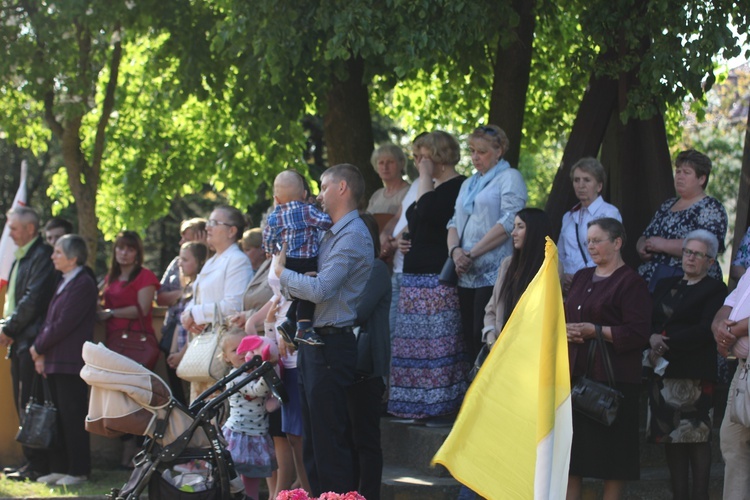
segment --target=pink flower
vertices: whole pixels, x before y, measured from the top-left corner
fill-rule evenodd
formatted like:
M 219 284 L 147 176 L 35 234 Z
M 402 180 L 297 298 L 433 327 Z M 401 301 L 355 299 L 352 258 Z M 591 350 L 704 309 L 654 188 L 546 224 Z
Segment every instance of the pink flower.
M 286 490 L 282 491 L 277 495 L 276 500 L 314 500 L 313 498 L 309 497 L 307 492 L 303 489 L 299 488 L 294 490 Z
M 345 494 L 341 496 L 341 500 L 366 500 L 365 497 L 364 497 L 357 492 L 356 491 L 352 491 Z
M 318 498 L 308 496 L 308 493 L 304 490 L 300 488 L 300 489 L 280 491 L 275 500 L 367 500 L 361 495 L 357 491 L 353 491 L 343 494 L 332 492 L 328 492 L 324 493 Z
M 352 491 L 344 494 L 340 494 L 332 492 L 328 492 L 324 493 L 320 496 L 318 500 L 366 500 L 364 497 L 355 491 Z

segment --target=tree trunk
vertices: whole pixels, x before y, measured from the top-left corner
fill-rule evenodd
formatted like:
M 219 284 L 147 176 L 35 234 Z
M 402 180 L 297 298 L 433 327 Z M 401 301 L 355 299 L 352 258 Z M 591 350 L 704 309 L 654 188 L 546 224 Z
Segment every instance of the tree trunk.
M 628 237 L 627 244 L 623 247 L 622 254 L 626 263 L 635 268 L 641 263 L 635 248 L 636 242 L 660 205 L 668 198 L 674 195 L 674 186 L 671 167 L 671 162 L 664 122 L 660 114 L 648 120 L 630 120 L 624 125 L 619 117 L 619 109 L 614 110 L 602 147 L 601 160 L 608 170 L 608 201 L 619 208 Z
M 364 176 L 366 188 L 365 199 L 359 201 L 361 208 L 365 208 L 367 201 L 372 193 L 382 186 L 382 182 L 370 163 L 370 159 L 373 149 L 373 140 L 372 123 L 369 105 L 369 94 L 367 85 L 363 81 L 365 63 L 363 59 L 357 57 L 349 59 L 345 64 L 348 76 L 344 81 L 334 75 L 331 87 L 327 94 L 327 110 L 324 117 L 324 132 L 329 166 L 344 163 L 349 163 L 357 166 Z
M 515 40 L 510 46 L 504 48 L 499 41 L 495 63 L 493 84 L 491 95 L 489 115 L 489 122 L 500 126 L 507 134 L 510 144 L 509 150 L 505 153 L 504 158 L 514 167 L 518 167 L 527 90 L 529 83 L 535 25 L 535 0 L 513 0 L 513 7 L 519 16 L 519 26 L 514 30 Z
M 617 81 L 603 78 L 596 79 L 592 77 L 587 90 L 584 95 L 574 121 L 570 136 L 565 148 L 560 166 L 556 174 L 545 208 L 552 221 L 555 241 L 557 239 L 561 226 L 563 214 L 578 202 L 574 192 L 570 178 L 571 168 L 579 159 L 586 157 L 597 157 L 615 104 L 617 93 Z M 607 194 L 608 186 L 605 186 L 604 195 L 607 200 Z
M 731 256 L 731 260 L 734 260 L 740 243 L 745 233 L 750 221 L 750 113 L 748 113 L 748 121 L 745 136 L 739 189 L 737 197 L 734 235 Z M 736 286 L 735 280 L 729 279 L 730 290 Z
M 80 147 L 80 135 L 81 117 L 65 123 L 61 139 L 63 156 L 68 174 L 68 183 L 76 203 L 78 219 L 78 231 L 86 242 L 89 254 L 87 263 L 93 270 L 95 265 L 98 242 L 98 227 L 96 213 L 96 197 L 99 179 L 98 173 L 94 175 Z

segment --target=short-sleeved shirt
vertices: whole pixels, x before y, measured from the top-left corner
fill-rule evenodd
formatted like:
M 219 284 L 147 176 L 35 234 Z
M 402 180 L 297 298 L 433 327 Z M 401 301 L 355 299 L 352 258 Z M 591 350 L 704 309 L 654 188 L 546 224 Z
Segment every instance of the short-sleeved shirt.
M 142 289 L 150 286 L 154 286 L 158 290 L 160 286 L 159 281 L 153 272 L 143 267 L 138 275 L 130 282 L 117 280 L 113 283 L 106 282 L 103 295 L 104 301 L 104 307 L 108 309 L 117 309 L 136 305 L 138 300 L 138 292 Z M 119 330 L 128 329 L 132 323 L 134 329 L 141 330 L 138 319 L 119 318 L 113 317 L 106 320 L 106 326 L 107 332 L 114 332 Z M 150 308 L 149 311 L 143 318 L 144 328 L 147 333 L 154 333 L 152 323 L 152 313 Z
M 737 266 L 741 266 L 745 268 L 750 268 L 750 227 L 744 236 L 738 248 L 736 256 L 732 264 Z
M 660 237 L 668 239 L 682 239 L 690 232 L 697 229 L 706 229 L 717 237 L 719 244 L 719 254 L 725 251 L 724 243 L 727 227 L 727 214 L 722 204 L 714 198 L 707 196 L 683 210 L 673 211 L 671 209 L 679 198 L 671 198 L 662 204 L 643 233 L 644 237 Z M 660 264 L 664 264 L 677 268 L 681 268 L 681 258 L 661 253 L 655 253 L 650 260 L 640 265 L 638 272 L 646 281 L 650 281 L 653 273 Z M 708 269 L 708 275 L 722 281 L 722 273 L 717 261 Z
M 397 192 L 390 196 L 386 196 L 384 187 L 379 189 L 373 193 L 368 203 L 367 212 L 373 214 L 395 214 L 401 206 L 401 203 L 409 189 L 410 185 L 407 183 L 402 186 Z

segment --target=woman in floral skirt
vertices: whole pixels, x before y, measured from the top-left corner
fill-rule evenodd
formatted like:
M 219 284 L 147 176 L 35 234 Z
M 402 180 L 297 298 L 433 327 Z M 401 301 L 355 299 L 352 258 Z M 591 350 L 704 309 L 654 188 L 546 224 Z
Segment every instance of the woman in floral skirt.
M 430 425 L 449 425 L 449 417 L 458 411 L 467 387 L 466 377 L 468 362 L 462 337 L 458 297 L 456 288 L 438 283 L 438 275 L 448 256 L 446 244 L 447 227 L 463 178 L 454 170 L 460 156 L 459 144 L 451 135 L 439 130 L 424 136 L 420 152 L 418 188 L 416 200 L 407 210 L 409 240 L 400 239 L 400 250 L 405 253 L 401 293 L 398 308 L 398 317 L 392 341 L 391 389 L 388 407 L 389 413 L 413 421 L 431 419 Z

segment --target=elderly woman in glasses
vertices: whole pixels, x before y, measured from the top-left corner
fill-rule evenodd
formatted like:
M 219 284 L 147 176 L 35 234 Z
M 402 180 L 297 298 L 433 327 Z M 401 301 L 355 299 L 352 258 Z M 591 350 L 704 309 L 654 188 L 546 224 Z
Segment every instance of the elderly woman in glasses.
M 252 276 L 252 267 L 250 259 L 242 251 L 237 243 L 242 236 L 245 224 L 244 218 L 241 212 L 235 208 L 227 206 L 219 206 L 213 210 L 206 224 L 207 244 L 215 253 L 204 265 L 195 282 L 193 300 L 187 304 L 181 316 L 182 326 L 194 336 L 216 321 L 224 321 L 230 316 L 243 310 L 243 295 Z M 191 387 L 191 401 L 200 394 L 201 385 L 193 383 Z
M 459 278 L 458 288 L 463 334 L 468 353 L 474 359 L 482 346 L 482 332 L 485 308 L 491 297 L 501 261 L 512 253 L 513 247 L 510 237 L 516 213 L 525 206 L 527 195 L 526 185 L 520 173 L 502 158 L 509 147 L 509 141 L 504 131 L 495 124 L 474 129 L 468 139 L 472 162 L 477 172 L 464 182 L 456 200 L 454 214 L 448 225 L 447 242 L 450 256 L 454 261 Z
M 715 235 L 708 231 L 699 229 L 688 233 L 683 240 L 682 265 L 684 276 L 663 279 L 657 284 L 653 299 L 652 320 L 649 357 L 652 365 L 658 369 L 663 363 L 660 358 L 668 362 L 665 371 L 658 370 L 649 380 L 648 389 L 649 403 L 648 438 L 650 442 L 664 443 L 667 462 L 670 470 L 674 498 L 707 498 L 711 461 L 711 441 L 713 395 L 717 374 L 716 346 L 711 329 L 713 318 L 722 305 L 728 290 L 724 283 L 707 275 L 717 255 L 719 243 Z M 690 489 L 688 478 L 691 467 L 693 480 Z
M 624 395 L 613 423 L 609 427 L 578 412 L 573 412 L 573 436 L 567 496 L 568 500 L 581 499 L 582 477 L 592 477 L 604 480 L 604 499 L 621 499 L 625 480 L 639 479 L 639 398 L 641 387 L 641 354 L 648 344 L 651 302 L 645 283 L 622 259 L 621 250 L 626 242 L 625 229 L 617 219 L 601 218 L 590 221 L 587 234 L 587 248 L 596 267 L 582 269 L 574 275 L 565 304 L 566 323 L 572 379 L 585 375 L 597 381 L 607 383 L 604 361 L 598 349 L 596 340 L 600 330 L 613 369 L 615 386 Z M 587 372 L 589 351 L 595 348 L 592 374 Z

